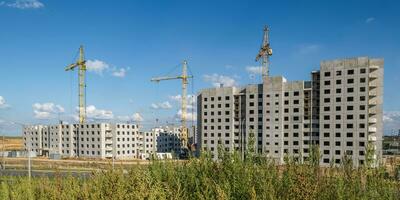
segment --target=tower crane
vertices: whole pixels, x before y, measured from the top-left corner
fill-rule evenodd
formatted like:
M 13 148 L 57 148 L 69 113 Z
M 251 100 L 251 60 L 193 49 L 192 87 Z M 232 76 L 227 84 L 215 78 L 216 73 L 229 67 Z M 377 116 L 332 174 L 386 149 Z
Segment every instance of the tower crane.
M 75 70 L 73 69 L 78 68 L 79 88 L 79 92 L 78 96 L 79 100 L 79 123 L 82 124 L 86 122 L 86 97 L 85 99 L 86 93 L 86 85 L 85 81 L 86 65 L 86 61 L 84 57 L 84 52 L 83 45 L 81 45 L 79 49 L 79 57 L 77 61 L 76 62 L 69 65 L 65 68 L 65 71 Z
M 270 47 L 269 38 L 269 27 L 266 25 L 264 28 L 264 34 L 262 44 L 258 54 L 257 55 L 255 60 L 258 61 L 262 58 L 262 76 L 264 81 L 266 76 L 267 78 L 269 75 L 269 71 L 268 67 L 269 63 L 269 58 L 272 54 L 272 48 Z
M 186 149 L 188 146 L 188 134 L 186 114 L 187 114 L 187 99 L 186 101 L 187 95 L 187 90 L 188 80 L 189 78 L 193 78 L 193 76 L 188 76 L 187 73 L 187 62 L 185 59 L 182 64 L 182 74 L 178 76 L 170 77 L 167 76 L 163 77 L 156 77 L 151 79 L 152 82 L 158 82 L 166 80 L 170 80 L 181 79 L 182 81 L 182 97 L 181 108 L 182 112 L 181 119 L 181 138 L 182 144 Z

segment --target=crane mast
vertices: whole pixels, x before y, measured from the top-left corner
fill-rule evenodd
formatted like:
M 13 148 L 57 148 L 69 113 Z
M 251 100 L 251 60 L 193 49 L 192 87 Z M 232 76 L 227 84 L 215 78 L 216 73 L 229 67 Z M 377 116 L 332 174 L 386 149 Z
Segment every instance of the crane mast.
M 262 77 L 264 81 L 265 79 L 265 78 L 269 76 L 269 58 L 272 54 L 272 48 L 270 48 L 269 37 L 269 27 L 267 26 L 264 27 L 264 32 L 262 45 L 256 57 L 256 61 L 259 61 L 261 57 L 262 61 Z
M 73 63 L 66 67 L 65 71 L 75 70 L 73 69 L 78 68 L 78 72 L 79 86 L 78 84 L 79 90 L 78 98 L 79 100 L 79 123 L 81 124 L 86 123 L 86 97 L 85 99 L 86 93 L 86 85 L 85 80 L 86 66 L 86 61 L 84 57 L 84 52 L 83 45 L 81 45 L 79 49 L 79 57 L 76 63 Z
M 182 64 L 182 73 L 180 76 L 170 77 L 156 77 L 151 79 L 152 82 L 158 82 L 166 80 L 170 80 L 181 79 L 182 83 L 182 94 L 181 101 L 182 99 L 181 106 L 181 128 L 182 126 L 181 132 L 181 136 L 182 146 L 187 147 L 188 147 L 188 139 L 187 118 L 187 90 L 188 80 L 189 78 L 193 78 L 193 76 L 189 76 L 187 73 L 187 62 L 185 59 Z

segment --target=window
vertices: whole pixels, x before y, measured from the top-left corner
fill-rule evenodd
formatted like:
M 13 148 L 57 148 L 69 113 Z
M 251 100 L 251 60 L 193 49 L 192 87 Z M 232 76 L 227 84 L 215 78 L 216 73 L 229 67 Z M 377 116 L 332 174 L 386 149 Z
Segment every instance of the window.
M 336 132 L 335 135 L 335 137 L 341 137 L 341 133 L 340 132 Z
M 254 99 L 254 95 L 252 94 L 250 95 L 249 96 L 250 99 Z
M 330 111 L 330 107 L 324 107 L 324 111 Z
M 299 96 L 299 91 L 295 91 L 294 94 L 294 96 Z
M 336 102 L 341 102 L 341 98 L 339 97 L 337 97 L 336 100 Z
M 354 98 L 352 97 L 347 97 L 347 102 L 353 102 L 354 100 Z
M 336 111 L 341 111 L 341 106 L 336 106 Z
M 349 93 L 353 93 L 354 92 L 354 88 L 347 88 L 347 92 Z
M 329 115 L 325 115 L 324 118 L 324 120 L 330 120 L 330 116 Z
M 339 88 L 337 88 L 336 91 L 337 94 L 340 94 L 341 93 L 341 89 Z
M 330 94 L 330 90 L 329 89 L 325 89 L 324 92 L 324 94 Z
M 347 106 L 347 110 L 350 111 L 352 111 L 354 109 L 353 106 Z
M 347 119 L 350 120 L 352 120 L 353 119 L 353 115 L 347 115 Z
M 341 74 L 341 71 L 336 71 L 336 76 L 341 76 L 342 72 Z
M 326 81 L 325 80 L 324 85 L 329 86 L 330 85 L 330 81 L 328 81 L 330 80 Z
M 360 83 L 365 83 L 366 82 L 366 78 L 360 78 Z
M 363 69 L 360 69 L 360 74 L 365 74 L 366 73 L 366 69 L 365 68 L 361 68 Z
M 349 129 L 352 129 L 354 127 L 353 124 L 348 124 L 345 126 Z
M 360 101 L 365 101 L 366 99 L 366 97 L 364 96 L 360 96 Z
M 353 137 L 353 133 L 352 132 L 348 132 L 346 135 L 346 137 L 351 138 Z
M 364 87 L 360 87 L 360 92 L 365 92 L 366 90 L 366 88 Z
M 324 103 L 329 103 L 330 102 L 330 98 L 324 98 Z
M 349 147 L 353 146 L 353 142 L 349 141 L 345 143 L 347 144 L 346 145 Z
M 339 85 L 341 84 L 341 80 L 336 80 L 336 84 Z
M 324 137 L 330 137 L 330 133 L 329 132 L 325 132 L 324 135 Z
M 324 75 L 326 77 L 330 77 L 330 72 L 325 72 Z
M 353 84 L 354 83 L 354 79 L 348 79 L 347 82 L 349 84 Z
M 354 74 L 354 70 L 348 70 L 347 73 L 349 75 L 353 75 Z
M 289 92 L 285 92 L 284 95 L 286 97 L 290 96 L 289 95 Z

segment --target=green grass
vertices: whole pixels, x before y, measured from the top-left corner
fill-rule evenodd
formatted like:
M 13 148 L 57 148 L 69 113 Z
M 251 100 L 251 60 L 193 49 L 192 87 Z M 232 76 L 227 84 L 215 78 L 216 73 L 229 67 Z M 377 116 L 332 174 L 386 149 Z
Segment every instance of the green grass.
M 84 179 L 70 177 L 34 178 L 30 181 L 25 177 L 18 178 L 0 177 L 0 199 L 333 199 L 400 199 L 400 182 L 386 173 L 383 168 L 375 168 L 363 167 L 355 169 L 350 164 L 345 164 L 339 167 L 320 168 L 318 164 L 319 154 L 311 154 L 311 160 L 306 164 L 296 163 L 293 159 L 287 158 L 285 167 L 278 167 L 272 161 L 251 153 L 246 153 L 246 159 L 242 160 L 237 153 L 230 154 L 222 152 L 219 162 L 214 161 L 205 153 L 199 158 L 193 158 L 186 162 L 164 161 L 153 161 L 149 166 L 137 166 L 130 168 L 126 174 L 121 170 L 107 170 L 93 174 L 90 178 Z

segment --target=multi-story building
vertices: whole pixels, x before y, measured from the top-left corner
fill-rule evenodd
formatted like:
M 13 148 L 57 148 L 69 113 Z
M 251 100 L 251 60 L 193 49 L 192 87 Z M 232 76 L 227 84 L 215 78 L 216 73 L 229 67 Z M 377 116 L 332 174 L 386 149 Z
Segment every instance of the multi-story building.
M 301 162 L 307 160 L 311 145 L 319 145 L 322 156 L 321 164 L 340 163 L 345 154 L 351 157 L 355 165 L 364 163 L 367 144 L 371 144 L 375 150 L 375 159 L 381 155 L 382 121 L 383 59 L 356 58 L 321 62 L 321 71 L 315 71 L 311 73 L 311 81 L 298 81 L 288 82 L 283 76 L 265 77 L 262 84 L 250 85 L 243 87 L 224 87 L 204 89 L 198 94 L 198 149 L 210 151 L 216 160 L 218 156 L 218 145 L 228 151 L 237 150 L 244 152 L 249 142 L 250 137 L 254 139 L 255 150 L 259 153 L 274 159 L 278 163 L 282 163 L 285 155 L 292 156 Z
M 26 149 L 30 148 L 33 151 L 40 155 L 47 155 L 50 153 L 58 153 L 65 157 L 103 158 L 111 158 L 113 157 L 122 159 L 135 158 L 139 158 L 142 145 L 142 134 L 140 134 L 138 126 L 133 124 L 112 124 L 108 123 L 82 124 L 63 124 L 62 123 L 55 125 L 41 125 L 25 126 L 23 131 L 24 143 Z
M 320 146 L 322 154 L 322 164 L 328 164 L 332 162 L 340 164 L 345 154 L 350 157 L 355 165 L 363 164 L 366 160 L 367 147 L 371 147 L 374 152 L 373 158 L 381 157 L 382 153 L 382 140 L 383 132 L 382 127 L 383 79 L 383 59 L 371 59 L 363 57 L 361 58 L 327 61 L 321 62 L 320 81 Z
M 127 124 L 119 123 L 115 124 L 109 123 L 79 124 L 60 124 L 54 125 L 41 125 L 25 126 L 23 135 L 25 148 L 29 148 L 38 155 L 48 156 L 53 153 L 57 153 L 64 157 L 101 158 L 101 159 L 114 157 L 117 159 L 145 159 L 150 158 L 153 153 L 173 153 L 178 156 L 182 151 L 181 133 L 179 127 L 163 127 L 155 128 L 147 132 L 139 132 L 139 126 L 132 124 Z
M 181 131 L 179 127 L 174 127 L 164 126 L 166 127 L 153 128 L 151 133 L 155 134 L 155 138 L 156 152 L 161 153 L 175 153 L 173 154 L 178 155 L 180 154 L 183 147 L 182 148 L 181 135 Z

